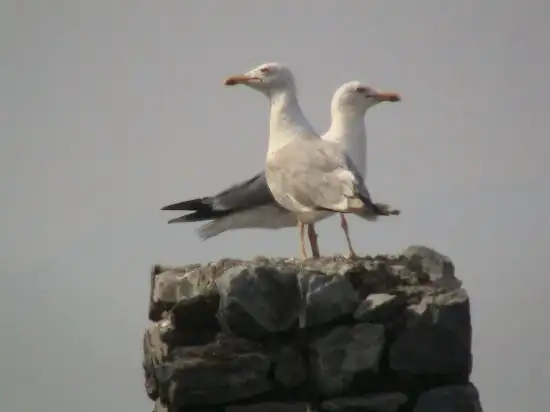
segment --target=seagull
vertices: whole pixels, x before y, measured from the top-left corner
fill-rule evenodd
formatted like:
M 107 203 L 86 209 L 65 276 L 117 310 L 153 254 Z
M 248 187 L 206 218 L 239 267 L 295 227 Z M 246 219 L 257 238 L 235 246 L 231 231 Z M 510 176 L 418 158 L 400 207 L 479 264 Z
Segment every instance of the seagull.
M 198 229 L 199 236 L 205 240 L 229 230 L 248 228 L 257 228 L 276 229 L 296 226 L 296 219 L 289 211 L 278 204 L 273 197 L 267 185 L 264 170 L 246 181 L 234 185 L 212 196 L 192 199 L 164 206 L 161 210 L 189 210 L 194 212 L 171 220 L 167 223 L 175 223 L 212 220 Z M 364 117 L 368 109 L 382 102 L 395 102 L 400 100 L 399 94 L 387 92 L 378 92 L 363 82 L 355 80 L 344 83 L 336 90 L 331 101 L 331 126 L 322 138 L 342 145 L 360 171 L 366 173 L 366 135 Z M 341 226 L 345 234 L 349 251 L 347 257 L 357 257 L 352 247 L 345 215 L 340 213 Z M 316 243 L 317 236 L 312 222 L 308 227 L 308 234 L 314 256 L 319 255 Z M 319 213 L 319 221 L 329 216 L 333 212 Z M 232 84 L 236 79 L 229 78 L 226 83 Z M 377 220 L 366 215 L 367 220 Z
M 345 151 L 364 179 L 366 176 L 367 139 L 364 119 L 368 109 L 382 102 L 398 102 L 402 99 L 399 94 L 392 92 L 380 92 L 363 82 L 355 80 L 345 83 L 337 89 L 331 102 L 331 125 L 328 131 L 322 136 L 322 140 L 337 143 Z M 348 248 L 348 258 L 358 257 L 352 246 L 345 214 L 340 213 L 340 223 L 345 235 Z M 370 221 L 376 221 L 377 217 L 367 216 L 361 216 Z M 389 206 L 380 204 L 390 210 Z
M 298 103 L 296 87 L 294 77 L 290 69 L 284 65 L 277 63 L 268 63 L 251 70 L 244 74 L 232 76 L 225 81 L 226 85 L 242 84 L 262 93 L 269 99 L 271 109 L 268 150 L 266 158 L 265 175 L 268 186 L 277 203 L 292 213 L 298 224 L 301 256 L 306 257 L 304 240 L 305 226 L 316 221 L 327 212 L 352 213 L 370 220 L 375 220 L 380 216 L 398 215 L 400 211 L 392 209 L 387 205 L 373 202 L 361 174 L 346 151 L 343 144 L 324 140 L 316 133 L 303 114 Z M 350 236 L 345 229 L 347 241 Z

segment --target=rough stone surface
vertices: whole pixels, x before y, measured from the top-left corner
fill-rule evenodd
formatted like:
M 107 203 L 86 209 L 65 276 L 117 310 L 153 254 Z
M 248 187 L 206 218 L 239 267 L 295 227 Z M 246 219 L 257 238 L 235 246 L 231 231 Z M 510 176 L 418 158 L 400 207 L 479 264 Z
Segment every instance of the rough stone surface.
M 424 392 L 419 398 L 415 408 L 414 412 L 481 412 L 482 410 L 477 389 L 472 385 L 467 385 L 461 386 L 455 385 L 441 387 Z
M 162 404 L 163 403 L 159 400 L 161 399 L 156 399 L 154 403 L 153 412 L 168 412 L 168 409 L 166 405 Z
M 424 246 L 413 245 L 408 247 L 403 254 L 408 260 L 408 268 L 428 275 L 431 281 L 435 286 L 450 289 L 455 289 L 460 287 L 461 283 L 454 275 L 455 270 L 454 265 L 449 257 L 439 253 L 434 250 Z
M 226 412 L 309 412 L 309 405 L 306 403 L 283 403 L 271 402 L 269 403 L 260 403 L 252 405 L 238 406 L 230 406 L 226 408 Z
M 149 303 L 149 318 L 152 322 L 143 338 L 145 387 L 147 394 L 155 403 L 153 410 L 160 412 L 228 411 L 233 412 L 349 412 L 422 412 L 441 411 L 482 412 L 477 391 L 469 379 L 472 366 L 470 310 L 468 295 L 454 275 L 454 266 L 448 257 L 424 246 L 411 246 L 401 254 L 376 256 L 350 260 L 338 256 L 304 260 L 259 257 L 249 261 L 226 259 L 203 265 L 195 264 L 178 267 L 155 265 L 151 272 L 151 289 Z
M 380 359 L 384 345 L 384 326 L 375 324 L 362 323 L 352 326 L 339 326 L 329 331 L 327 335 L 319 338 L 313 342 L 310 356 L 311 362 L 311 377 L 318 392 L 326 396 L 341 396 L 351 384 L 355 374 L 362 372 L 370 372 L 374 377 L 379 370 Z
M 166 320 L 155 323 L 150 326 L 145 332 L 143 344 L 144 356 L 143 365 L 145 376 L 145 384 L 147 395 L 153 400 L 158 399 L 158 385 L 155 372 L 158 367 L 162 364 L 167 354 L 167 345 L 162 341 L 162 336 L 170 326 L 170 322 Z
M 468 297 L 465 289 L 459 289 L 451 292 L 434 296 L 424 296 L 419 304 L 408 306 L 410 318 L 404 331 L 400 334 L 391 347 L 390 358 L 390 367 L 395 371 L 413 374 L 464 374 L 469 375 L 472 366 L 471 353 L 471 328 Z
M 277 383 L 285 387 L 294 387 L 304 382 L 307 377 L 306 365 L 303 358 L 295 349 L 288 347 L 283 347 L 274 358 L 274 378 Z
M 354 318 L 358 321 L 383 322 L 389 319 L 400 309 L 401 309 L 406 301 L 402 296 L 387 294 L 389 293 L 376 293 L 368 296 L 360 303 L 354 314 Z
M 330 275 L 320 272 L 315 272 L 303 271 L 299 273 L 298 277 L 304 309 L 301 314 L 300 319 L 300 327 L 310 327 L 324 324 L 332 321 L 344 315 L 353 313 L 359 302 L 358 295 L 353 286 L 345 277 Z
M 402 393 L 396 392 L 391 393 L 386 393 L 361 397 L 331 399 L 322 403 L 320 410 L 322 412 L 354 412 L 358 411 L 371 412 L 397 412 L 401 406 L 407 401 L 407 396 Z
M 216 281 L 216 285 L 220 294 L 220 303 L 218 317 L 224 329 L 242 336 L 257 337 L 271 333 L 288 331 L 298 319 L 302 302 L 296 276 L 296 269 L 278 270 L 275 266 L 259 265 L 238 265 L 227 270 Z
M 271 389 L 272 384 L 268 376 L 271 364 L 271 358 L 255 343 L 244 339 L 228 336 L 220 336 L 212 343 L 201 346 L 177 347 L 172 350 L 168 358 L 157 370 L 157 376 L 159 383 L 159 395 L 163 402 L 177 408 L 190 405 L 213 405 L 226 403 L 239 399 L 245 399 L 255 395 L 263 393 Z

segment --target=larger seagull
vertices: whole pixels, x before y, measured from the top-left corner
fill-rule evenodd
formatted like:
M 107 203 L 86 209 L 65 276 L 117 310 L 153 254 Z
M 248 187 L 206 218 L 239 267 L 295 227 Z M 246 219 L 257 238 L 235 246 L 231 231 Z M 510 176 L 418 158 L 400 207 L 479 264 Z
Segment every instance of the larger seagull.
M 195 212 L 170 220 L 169 223 L 210 220 L 214 220 L 198 229 L 201 238 L 206 239 L 228 230 L 243 228 L 277 228 L 296 226 L 296 217 L 276 202 L 267 185 L 263 171 L 246 181 L 235 185 L 213 196 L 193 199 L 165 206 L 162 210 L 191 210 Z M 350 81 L 339 87 L 334 94 L 331 103 L 331 126 L 328 132 L 323 136 L 324 140 L 336 143 L 345 149 L 358 169 L 364 173 L 366 168 L 366 135 L 364 121 L 364 115 L 369 108 L 381 102 L 397 102 L 401 98 L 395 93 L 381 93 L 358 81 Z M 277 118 L 277 112 L 282 113 L 290 108 L 305 122 L 297 101 L 293 77 L 289 69 L 276 63 L 262 65 L 243 76 L 233 76 L 226 81 L 227 85 L 248 84 L 246 76 L 255 73 L 273 73 L 279 70 L 291 80 L 290 89 L 294 91 L 287 100 L 271 100 L 270 133 L 276 125 L 273 121 Z M 342 228 L 345 234 L 350 257 L 356 256 L 350 240 L 346 218 L 340 214 Z M 308 233 L 314 256 L 319 256 L 313 222 Z M 332 214 L 330 211 L 315 211 L 312 221 L 318 221 Z M 270 139 L 268 154 L 280 149 L 281 141 Z M 361 216 L 369 220 L 376 220 L 377 216 L 366 214 Z M 307 129 L 316 134 L 306 121 Z M 381 207 L 390 210 L 388 206 L 380 204 Z M 390 213 L 397 214 L 397 210 Z
M 385 206 L 373 202 L 362 177 L 341 144 L 323 140 L 313 129 L 303 114 L 298 103 L 294 78 L 289 68 L 279 63 L 261 66 L 241 75 L 231 77 L 225 84 L 243 84 L 263 93 L 269 99 L 271 106 L 269 142 L 265 171 L 267 184 L 273 196 L 278 203 L 293 214 L 299 227 L 301 255 L 305 258 L 304 233 L 305 225 L 315 222 L 322 212 L 352 213 L 369 219 L 400 213 Z

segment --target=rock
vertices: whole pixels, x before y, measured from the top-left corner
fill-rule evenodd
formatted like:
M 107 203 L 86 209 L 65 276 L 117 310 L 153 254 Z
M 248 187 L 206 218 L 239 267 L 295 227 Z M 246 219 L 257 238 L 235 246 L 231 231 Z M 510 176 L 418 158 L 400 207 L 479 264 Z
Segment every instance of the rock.
M 307 375 L 304 360 L 300 354 L 294 349 L 290 347 L 284 347 L 278 354 L 275 359 L 274 377 L 278 383 L 285 387 L 294 387 L 305 381 Z
M 152 269 L 149 316 L 154 322 L 145 333 L 143 367 L 147 394 L 155 403 L 155 412 L 258 412 L 281 411 L 357 412 L 454 411 L 459 404 L 459 410 L 480 412 L 478 391 L 468 385 L 472 365 L 470 311 L 468 295 L 454 275 L 454 267 L 448 257 L 422 246 L 413 246 L 400 255 L 379 255 L 351 260 L 338 256 L 304 260 L 262 257 L 247 261 L 226 259 L 211 263 L 173 267 L 157 265 Z
M 142 364 L 145 376 L 145 386 L 147 394 L 152 400 L 156 400 L 158 397 L 158 383 L 156 377 L 156 368 L 162 364 L 167 354 L 167 346 L 162 339 L 163 334 L 171 327 L 169 320 L 164 320 L 151 325 L 145 332 L 143 342 L 144 359 Z
M 150 282 L 149 303 L 148 316 L 150 321 L 156 322 L 162 319 L 163 312 L 166 310 L 160 302 L 153 302 L 153 295 L 155 287 L 156 276 L 163 271 L 163 267 L 160 265 L 155 265 L 151 268 L 150 275 Z
M 302 305 L 295 270 L 287 270 L 269 265 L 252 265 L 248 266 L 240 265 L 227 270 L 215 281 L 220 295 L 220 305 L 218 313 L 218 318 L 224 330 L 244 337 L 257 338 L 270 333 L 288 331 L 296 322 Z
M 195 345 L 204 344 L 212 341 L 218 332 L 220 332 L 220 326 L 216 317 L 219 305 L 219 294 L 213 290 L 210 290 L 206 293 L 179 300 L 173 307 L 171 312 L 172 316 L 172 323 L 174 327 L 174 331 L 171 341 L 172 345 Z
M 151 273 L 151 288 L 149 310 L 149 317 L 151 321 L 157 321 L 161 319 L 163 312 L 171 310 L 174 305 L 182 299 L 192 297 L 203 294 L 217 293 L 214 282 L 226 269 L 242 263 L 240 260 L 222 259 L 220 261 L 204 265 L 196 264 L 192 264 L 179 267 L 155 265 Z
M 459 385 L 441 387 L 429 390 L 421 394 L 413 411 L 414 412 L 482 412 L 482 409 L 478 392 L 474 385 L 471 384 L 466 386 L 457 386 Z
M 393 293 L 399 287 L 407 284 L 402 277 L 396 274 L 395 266 L 400 267 L 405 267 L 396 263 L 392 263 L 388 260 L 371 259 L 366 258 L 362 260 L 356 260 L 353 264 L 345 266 L 341 269 L 345 278 L 352 284 L 354 289 L 358 295 L 359 301 L 372 294 L 379 293 Z
M 180 268 L 167 268 L 157 265 L 154 270 L 152 290 L 150 302 L 150 318 L 154 321 L 160 320 L 160 313 L 171 309 L 173 305 L 181 299 L 188 296 L 192 296 L 197 294 L 195 282 L 198 274 L 197 265 L 190 265 Z
M 459 289 L 452 292 L 431 296 L 424 296 L 419 305 L 410 305 L 409 310 L 411 318 L 408 322 L 406 330 L 400 333 L 391 347 L 390 352 L 390 368 L 395 371 L 408 373 L 416 375 L 423 374 L 464 374 L 468 375 L 471 371 L 471 327 L 469 301 L 467 293 L 464 289 Z
M 168 410 L 167 406 L 163 405 L 161 401 L 158 399 L 154 402 L 153 412 L 168 412 Z
M 321 325 L 332 321 L 344 315 L 353 313 L 359 302 L 358 295 L 353 286 L 345 277 L 336 275 L 329 275 L 320 272 L 306 271 L 301 271 L 298 276 L 300 288 L 304 301 L 304 310 L 300 317 L 300 327 L 309 327 Z
M 383 322 L 391 318 L 394 314 L 405 306 L 406 301 L 404 298 L 385 293 L 379 293 L 375 294 L 372 294 L 366 297 L 358 306 L 354 314 L 354 318 L 358 321 Z
M 206 345 L 174 348 L 170 353 L 170 357 L 156 371 L 159 387 L 159 393 L 161 400 L 175 409 L 193 405 L 217 405 L 243 399 L 266 392 L 272 388 L 272 384 L 268 376 L 272 362 L 269 356 L 263 352 L 257 344 L 247 340 L 229 336 L 218 336 L 216 341 Z
M 378 372 L 380 359 L 384 345 L 384 327 L 380 325 L 362 323 L 352 326 L 339 326 L 331 330 L 328 334 L 317 339 L 312 343 L 310 359 L 311 365 L 311 377 L 319 393 L 325 396 L 338 396 L 344 393 L 352 382 L 354 375 L 360 372 L 370 372 L 373 376 Z
M 320 409 L 320 412 L 397 412 L 402 404 L 404 404 L 407 400 L 407 396 L 402 393 L 395 392 L 360 397 L 346 398 L 341 398 L 333 399 L 322 402 Z
M 281 403 L 271 402 L 269 403 L 260 403 L 252 405 L 241 405 L 229 406 L 224 410 L 227 412 L 309 412 L 310 410 L 308 403 Z
M 454 275 L 455 269 L 453 264 L 449 257 L 439 253 L 432 249 L 424 246 L 418 246 L 414 245 L 409 247 L 404 251 L 403 255 L 408 261 L 408 269 L 422 272 L 428 275 L 430 280 L 434 286 L 451 291 L 461 287 L 461 283 Z

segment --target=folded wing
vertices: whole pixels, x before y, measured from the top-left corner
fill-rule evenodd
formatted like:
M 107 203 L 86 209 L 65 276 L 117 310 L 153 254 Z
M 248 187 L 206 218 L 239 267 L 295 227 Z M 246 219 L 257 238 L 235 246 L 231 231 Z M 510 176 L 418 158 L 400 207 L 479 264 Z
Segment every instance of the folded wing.
M 194 212 L 168 221 L 171 223 L 210 220 L 223 217 L 240 211 L 268 204 L 275 201 L 267 185 L 265 178 L 265 173 L 261 172 L 246 181 L 236 184 L 221 192 L 213 196 L 192 199 L 175 203 L 162 207 L 161 210 L 169 210 L 174 211 L 185 210 Z

